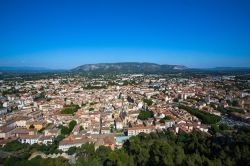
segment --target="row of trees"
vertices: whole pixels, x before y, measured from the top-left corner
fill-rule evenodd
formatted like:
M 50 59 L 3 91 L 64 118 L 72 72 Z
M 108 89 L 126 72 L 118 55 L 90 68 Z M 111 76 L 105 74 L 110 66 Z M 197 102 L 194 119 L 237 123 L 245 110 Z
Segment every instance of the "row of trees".
M 99 86 L 88 84 L 87 86 L 83 86 L 84 89 L 107 89 L 107 86 L 105 85 Z
M 61 134 L 64 135 L 69 135 L 77 124 L 78 123 L 74 120 L 70 121 L 70 122 L 68 127 L 64 126 L 61 125 L 61 126 L 58 127 L 61 129 Z
M 183 109 L 190 113 L 190 114 L 195 116 L 199 118 L 202 122 L 202 123 L 207 124 L 214 124 L 220 121 L 221 119 L 221 117 L 216 115 L 211 114 L 203 111 L 201 111 L 197 109 L 182 105 L 180 105 L 179 108 L 182 109 Z

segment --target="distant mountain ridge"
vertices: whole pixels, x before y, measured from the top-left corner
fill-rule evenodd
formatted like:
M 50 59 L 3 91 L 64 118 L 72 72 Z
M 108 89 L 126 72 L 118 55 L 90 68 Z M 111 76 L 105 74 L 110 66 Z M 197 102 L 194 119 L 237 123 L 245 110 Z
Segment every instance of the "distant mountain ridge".
M 171 72 L 176 71 L 174 72 L 181 71 L 189 69 L 185 66 L 179 65 L 161 65 L 153 63 L 147 63 L 129 62 L 125 62 L 123 63 L 104 63 L 92 64 L 88 64 L 82 65 L 71 70 L 71 71 L 75 72 L 79 72 L 98 73 L 143 73 L 158 73 Z
M 119 63 L 106 63 L 88 64 L 82 65 L 72 69 L 51 69 L 43 67 L 16 67 L 4 66 L 0 66 L 0 73 L 40 73 L 51 72 L 49 73 L 58 72 L 73 72 L 71 73 L 77 72 L 87 74 L 107 74 L 111 73 L 120 74 L 133 74 L 138 73 L 153 74 L 176 73 L 192 73 L 199 72 L 197 73 L 206 72 L 226 72 L 224 73 L 233 72 L 250 72 L 250 67 L 226 67 L 204 68 L 189 68 L 185 66 L 181 65 L 170 65 L 164 64 L 162 65 L 154 63 L 150 63 L 128 62 L 123 62 Z

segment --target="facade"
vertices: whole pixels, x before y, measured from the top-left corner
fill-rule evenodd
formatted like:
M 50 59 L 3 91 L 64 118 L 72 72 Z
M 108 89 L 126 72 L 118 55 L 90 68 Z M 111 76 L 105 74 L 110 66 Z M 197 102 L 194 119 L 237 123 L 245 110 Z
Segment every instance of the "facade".
M 171 120 L 167 120 L 166 122 L 165 120 L 165 125 L 166 129 L 171 128 L 175 123 L 175 121 Z
M 135 136 L 139 134 L 140 133 L 147 133 L 148 134 L 154 131 L 155 131 L 155 127 L 153 126 L 144 126 L 140 127 L 136 127 L 128 128 L 127 131 L 127 136 Z
M 110 128 L 108 127 L 103 127 L 101 130 L 101 134 L 110 134 Z
M 13 135 L 13 130 L 16 128 L 10 127 L 1 127 L 0 130 L 0 139 L 8 139 L 12 137 Z
M 62 140 L 59 144 L 59 148 L 58 149 L 63 151 L 65 152 L 69 150 L 69 148 L 74 147 L 80 147 L 84 144 L 88 143 L 88 139 L 66 139 Z

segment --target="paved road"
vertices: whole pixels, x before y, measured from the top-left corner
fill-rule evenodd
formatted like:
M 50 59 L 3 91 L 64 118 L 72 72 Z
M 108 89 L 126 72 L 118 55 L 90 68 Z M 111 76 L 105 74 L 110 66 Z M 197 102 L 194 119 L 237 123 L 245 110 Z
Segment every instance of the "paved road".
M 75 155 L 69 155 L 65 153 L 59 154 L 51 154 L 47 155 L 41 152 L 34 152 L 29 158 L 28 160 L 30 160 L 38 156 L 40 156 L 45 159 L 48 158 L 55 158 L 62 157 L 66 159 L 68 159 L 70 164 L 75 164 L 76 162 L 76 160 Z

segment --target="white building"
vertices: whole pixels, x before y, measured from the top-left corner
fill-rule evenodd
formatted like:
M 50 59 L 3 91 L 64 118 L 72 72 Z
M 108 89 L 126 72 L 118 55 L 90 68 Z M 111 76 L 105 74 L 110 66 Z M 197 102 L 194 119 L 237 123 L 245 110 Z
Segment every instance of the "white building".
M 69 148 L 74 147 L 80 147 L 84 144 L 88 143 L 88 139 L 72 139 L 74 140 L 69 139 L 66 139 L 62 140 L 59 144 L 59 145 L 58 149 L 61 150 L 65 152 L 69 150 Z
M 124 127 L 121 119 L 116 119 L 115 122 L 115 128 L 118 130 L 124 129 L 122 128 Z
M 31 145 L 39 142 L 39 137 L 40 139 L 41 135 L 27 135 L 23 136 L 20 136 L 19 140 L 18 138 L 19 142 L 23 143 L 27 143 Z
M 175 124 L 175 121 L 171 120 L 167 120 L 166 122 L 165 120 L 165 125 L 166 129 L 170 128 L 171 127 Z
M 148 134 L 154 131 L 155 131 L 155 127 L 153 126 L 142 126 L 140 127 L 136 127 L 128 128 L 127 131 L 127 135 L 130 136 L 135 136 L 139 134 L 140 133 L 147 133 Z
M 22 117 L 24 118 L 17 119 L 15 123 L 16 123 L 16 127 L 23 128 L 25 128 L 27 123 L 31 118 L 30 118 Z
M 39 141 L 41 143 L 47 145 L 52 144 L 53 140 L 54 137 L 52 136 L 44 136 L 40 138 Z

